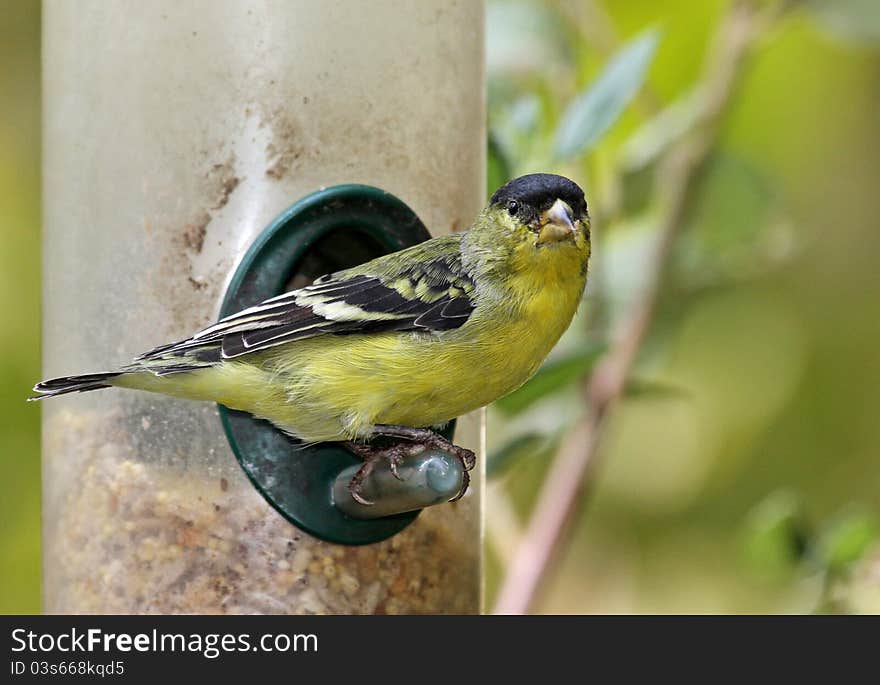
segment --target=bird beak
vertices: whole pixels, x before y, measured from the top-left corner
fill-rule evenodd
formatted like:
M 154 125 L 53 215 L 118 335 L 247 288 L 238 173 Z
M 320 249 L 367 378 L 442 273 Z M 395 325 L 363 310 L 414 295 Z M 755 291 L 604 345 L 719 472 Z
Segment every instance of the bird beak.
M 541 215 L 540 228 L 537 241 L 537 245 L 559 242 L 565 240 L 575 240 L 577 231 L 572 218 L 572 209 L 563 201 L 558 199 L 551 207 Z

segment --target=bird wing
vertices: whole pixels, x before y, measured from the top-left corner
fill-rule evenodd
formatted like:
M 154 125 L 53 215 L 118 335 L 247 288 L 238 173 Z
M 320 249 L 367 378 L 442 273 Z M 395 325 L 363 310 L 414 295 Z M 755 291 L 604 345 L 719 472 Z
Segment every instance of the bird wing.
M 204 364 L 238 357 L 290 342 L 327 334 L 360 334 L 393 331 L 414 331 L 437 332 L 458 328 L 467 320 L 474 308 L 474 282 L 462 267 L 458 240 L 434 240 L 427 243 L 382 257 L 364 265 L 318 278 L 312 285 L 274 297 L 223 319 L 186 340 L 159 347 L 139 357 L 138 361 L 162 360 L 173 364 L 156 372 L 165 373 L 188 370 L 195 364 Z M 181 360 L 179 367 L 172 363 L 175 356 Z

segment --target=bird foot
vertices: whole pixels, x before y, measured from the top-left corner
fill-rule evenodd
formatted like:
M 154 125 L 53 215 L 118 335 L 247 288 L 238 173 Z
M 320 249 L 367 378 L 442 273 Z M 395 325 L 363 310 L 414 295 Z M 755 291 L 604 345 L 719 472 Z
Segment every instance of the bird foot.
M 401 442 L 386 448 L 377 449 L 365 444 L 350 441 L 343 444 L 347 449 L 365 462 L 349 483 L 348 490 L 354 500 L 368 507 L 374 503 L 361 494 L 364 481 L 370 474 L 378 463 L 384 460 L 389 463 L 389 467 L 394 477 L 401 481 L 405 479 L 399 474 L 399 467 L 405 458 L 419 453 L 427 449 L 424 445 L 412 443 Z

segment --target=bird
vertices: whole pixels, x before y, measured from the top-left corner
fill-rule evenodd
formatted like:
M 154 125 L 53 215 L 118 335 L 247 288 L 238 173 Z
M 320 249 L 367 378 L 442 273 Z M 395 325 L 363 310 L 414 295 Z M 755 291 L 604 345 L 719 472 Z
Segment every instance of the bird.
M 573 320 L 586 286 L 591 249 L 589 212 L 583 190 L 573 181 L 557 174 L 539 173 L 518 177 L 501 186 L 466 231 L 434 238 L 348 269 L 318 277 L 312 284 L 268 299 L 224 318 L 185 339 L 156 347 L 116 370 L 42 380 L 34 386 L 34 400 L 118 386 L 193 400 L 212 401 L 266 420 L 290 436 L 306 443 L 339 442 L 364 463 L 348 485 L 353 498 L 365 505 L 373 503 L 360 493 L 365 477 L 384 459 L 396 477 L 402 459 L 430 448 L 445 450 L 462 461 L 465 478 L 455 500 L 465 494 L 476 458 L 472 451 L 458 446 L 435 432 L 452 420 L 507 395 L 531 378 Z

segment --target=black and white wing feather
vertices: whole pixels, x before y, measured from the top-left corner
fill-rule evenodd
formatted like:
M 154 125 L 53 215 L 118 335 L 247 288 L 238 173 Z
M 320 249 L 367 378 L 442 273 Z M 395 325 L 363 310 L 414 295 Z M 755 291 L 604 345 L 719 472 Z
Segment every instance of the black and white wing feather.
M 474 308 L 474 282 L 462 267 L 456 236 L 444 241 L 435 240 L 348 270 L 322 277 L 310 286 L 275 297 L 223 319 L 186 340 L 156 348 L 138 358 L 138 362 L 147 366 L 155 360 L 155 372 L 161 374 L 180 372 L 228 359 L 232 359 L 287 343 L 326 334 L 344 335 L 398 331 L 440 332 L 457 328 L 466 322 Z

